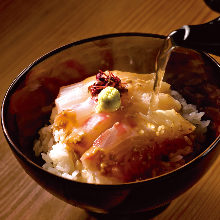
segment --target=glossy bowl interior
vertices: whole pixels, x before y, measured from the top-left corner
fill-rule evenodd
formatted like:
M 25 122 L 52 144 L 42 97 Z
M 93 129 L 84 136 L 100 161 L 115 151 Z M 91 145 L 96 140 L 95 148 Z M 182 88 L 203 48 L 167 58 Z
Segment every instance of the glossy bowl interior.
M 206 118 L 212 120 L 207 132 L 208 138 L 201 152 L 190 162 L 178 169 L 164 175 L 138 182 L 114 185 L 100 185 L 83 183 L 66 179 L 50 173 L 41 168 L 43 161 L 35 157 L 33 151 L 33 141 L 37 136 L 38 129 L 44 126 L 48 121 L 56 97 L 61 86 L 80 81 L 96 73 L 100 70 L 117 70 L 141 73 L 150 73 L 155 71 L 155 59 L 164 37 L 156 35 L 132 33 L 106 35 L 92 38 L 73 43 L 52 51 L 33 63 L 16 78 L 8 90 L 2 105 L 2 125 L 5 136 L 14 154 L 26 172 L 44 188 L 62 200 L 93 212 L 104 213 L 132 213 L 152 210 L 168 203 L 195 184 L 205 173 L 219 155 L 219 109 L 218 96 L 220 77 L 220 66 L 207 55 L 192 50 L 181 48 L 175 49 L 168 64 L 165 80 L 172 85 L 172 88 L 177 90 L 187 99 L 188 103 L 196 104 L 200 111 L 206 111 Z

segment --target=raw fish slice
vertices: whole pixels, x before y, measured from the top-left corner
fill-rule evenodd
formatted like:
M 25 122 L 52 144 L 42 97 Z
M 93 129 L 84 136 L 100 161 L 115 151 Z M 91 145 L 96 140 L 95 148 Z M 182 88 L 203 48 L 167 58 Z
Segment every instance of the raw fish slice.
M 92 147 L 90 150 L 90 151 L 94 151 L 93 150 L 92 148 L 96 148 L 102 149 L 106 152 L 108 152 L 115 148 L 115 146 L 119 144 L 126 138 L 133 136 L 133 135 L 137 133 L 131 129 L 131 127 L 127 125 L 122 123 L 116 122 L 112 127 L 108 129 L 99 136 L 94 142 Z M 91 154 L 87 152 L 86 155 L 87 155 Z
M 123 169 L 120 169 L 120 163 L 124 163 L 125 166 L 128 159 L 124 159 L 124 157 L 130 158 L 130 153 L 134 146 L 129 143 L 129 142 L 125 145 L 121 144 L 124 142 L 132 139 L 139 135 L 134 129 L 125 123 L 117 122 L 112 127 L 101 134 L 94 142 L 92 147 L 82 155 L 81 160 L 84 166 L 88 169 L 93 172 L 97 175 L 105 175 L 115 179 L 116 183 L 117 182 L 123 181 L 124 177 Z
M 158 110 L 151 112 L 147 115 L 140 114 L 146 122 L 146 128 L 149 128 L 155 131 L 156 136 L 159 136 L 158 140 L 170 140 L 178 138 L 191 133 L 195 130 L 195 126 L 185 119 L 178 113 L 174 110 L 170 110 Z
M 69 109 L 73 109 L 74 106 L 83 102 L 90 98 L 90 94 L 88 92 L 88 86 L 92 84 L 93 82 L 94 81 L 89 81 L 86 83 L 85 84 L 85 80 L 83 81 L 69 86 L 61 87 L 60 91 L 56 100 L 55 101 L 55 102 L 58 112 L 59 113 L 64 110 Z
M 145 89 L 145 93 L 147 91 L 153 91 L 153 86 L 155 75 L 155 73 L 145 74 L 140 74 L 128 72 L 114 71 L 112 73 L 120 78 L 122 82 L 128 83 L 128 87 L 130 83 L 131 85 L 137 84 L 136 88 L 134 89 L 140 89 L 140 88 L 144 91 Z M 170 84 L 166 83 L 167 82 L 162 82 L 160 92 L 165 93 L 170 93 Z M 141 87 L 138 85 L 143 84 Z
M 113 126 L 113 125 L 117 120 L 118 114 L 103 113 L 99 113 L 90 115 L 87 120 L 82 123 L 78 123 L 75 110 L 64 110 L 56 116 L 54 122 L 53 127 L 54 133 L 57 138 L 57 140 L 67 144 L 67 148 L 71 151 L 75 151 L 81 155 L 92 146 L 95 139 L 103 132 L 107 129 Z
M 95 140 L 104 132 L 108 129 L 112 127 L 117 120 L 118 116 L 117 114 L 99 113 L 100 114 L 95 114 L 90 117 L 84 124 L 83 126 L 79 128 L 79 132 L 81 129 L 83 132 L 82 141 L 78 143 L 71 146 L 69 147 L 72 149 L 80 153 L 80 155 L 81 155 L 92 146 Z
M 167 94 L 163 93 L 159 93 L 159 98 L 157 106 L 159 110 L 170 110 L 174 109 L 177 112 L 179 112 L 181 108 L 181 106 L 180 102 L 176 100 L 171 96 Z

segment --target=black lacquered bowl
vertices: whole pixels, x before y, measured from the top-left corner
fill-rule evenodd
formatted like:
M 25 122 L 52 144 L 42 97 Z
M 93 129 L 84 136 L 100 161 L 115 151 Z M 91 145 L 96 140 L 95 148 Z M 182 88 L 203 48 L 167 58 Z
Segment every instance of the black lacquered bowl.
M 2 125 L 4 134 L 13 153 L 26 172 L 45 189 L 59 198 L 71 204 L 95 213 L 126 214 L 157 210 L 169 203 L 195 184 L 206 172 L 218 156 L 220 151 L 219 140 L 219 98 L 218 94 L 220 82 L 220 65 L 209 56 L 189 49 L 179 48 L 175 49 L 168 64 L 165 80 L 172 85 L 172 88 L 178 91 L 186 98 L 188 102 L 197 105 L 198 109 L 206 112 L 206 118 L 212 120 L 207 133 L 208 138 L 199 154 L 192 160 L 183 166 L 166 174 L 143 181 L 114 185 L 104 185 L 90 184 L 69 180 L 45 171 L 41 166 L 43 162 L 34 156 L 33 149 L 33 141 L 37 136 L 38 129 L 44 126 L 48 121 L 54 101 L 61 86 L 80 81 L 96 73 L 100 70 L 116 70 L 140 73 L 148 73 L 155 72 L 155 59 L 164 37 L 159 35 L 132 33 L 114 34 L 101 36 L 75 42 L 57 49 L 40 58 L 24 70 L 13 82 L 6 93 L 2 106 Z

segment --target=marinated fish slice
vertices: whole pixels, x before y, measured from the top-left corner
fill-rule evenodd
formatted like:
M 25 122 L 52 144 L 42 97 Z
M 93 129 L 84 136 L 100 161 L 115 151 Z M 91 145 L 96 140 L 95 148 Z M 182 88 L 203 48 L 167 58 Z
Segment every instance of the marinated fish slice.
M 170 110 L 174 109 L 177 113 L 178 112 L 181 110 L 181 106 L 180 102 L 176 100 L 171 96 L 167 94 L 163 93 L 159 93 L 159 97 L 157 106 L 159 110 Z
M 112 127 L 115 122 L 119 116 L 118 114 L 102 113 L 90 115 L 88 119 L 82 123 L 77 121 L 76 112 L 73 110 L 64 110 L 56 116 L 53 125 L 53 129 L 54 135 L 58 141 L 65 143 L 70 151 L 76 151 L 80 156 L 87 150 L 91 147 L 95 139 L 103 132 L 107 129 Z
M 139 130 L 124 123 L 116 123 L 113 127 L 107 130 L 98 137 L 91 148 L 82 155 L 81 160 L 85 168 L 94 173 L 94 175 L 100 178 L 104 176 L 109 178 L 116 183 L 119 182 L 135 181 L 138 179 L 143 179 L 152 176 L 152 168 L 162 161 L 162 155 L 169 155 L 169 153 L 175 152 L 187 144 L 183 136 L 179 138 L 171 139 L 164 139 L 157 141 L 158 137 L 154 131 L 149 130 L 144 132 L 144 130 Z
M 195 126 L 185 119 L 178 113 L 173 109 L 171 110 L 158 110 L 151 112 L 147 115 L 140 114 L 145 122 L 146 125 L 145 128 L 152 127 L 154 128 L 156 136 L 160 137 L 161 138 L 157 140 L 170 139 L 175 139 L 191 133 L 195 130 Z
M 148 91 L 153 91 L 153 86 L 155 75 L 155 73 L 144 74 L 140 74 L 128 72 L 114 71 L 113 70 L 113 74 L 119 77 L 122 81 L 123 82 L 127 83 L 129 87 L 129 84 L 133 85 L 137 84 L 137 85 L 140 90 L 140 83 L 144 83 L 145 85 L 146 86 L 142 85 L 143 90 L 144 89 L 146 89 L 145 92 Z M 170 93 L 170 84 L 166 83 L 167 82 L 162 82 L 160 92 L 166 93 Z
M 56 98 L 55 102 L 58 112 L 59 113 L 64 110 L 69 109 L 73 109 L 75 105 L 77 105 L 89 99 L 90 98 L 90 94 L 88 92 L 88 86 L 90 86 L 94 81 L 94 77 L 89 80 L 88 79 L 78 83 L 67 86 L 61 87 L 57 98 Z
M 111 167 L 117 164 L 120 161 L 114 160 L 115 155 L 119 156 L 119 154 L 117 155 L 117 152 L 122 151 L 123 153 L 123 149 L 117 149 L 117 146 L 124 141 L 124 140 L 136 135 L 135 131 L 131 129 L 131 127 L 125 124 L 117 122 L 112 127 L 108 129 L 99 136 L 94 142 L 92 147 L 82 155 L 81 159 L 80 159 L 85 167 L 91 171 L 96 173 L 98 175 L 105 175 L 106 169 L 108 169 L 110 173 L 111 173 Z M 117 177 L 111 174 L 110 177 L 111 176 L 115 178 L 117 178 Z M 129 150 L 128 148 L 126 152 L 130 151 Z

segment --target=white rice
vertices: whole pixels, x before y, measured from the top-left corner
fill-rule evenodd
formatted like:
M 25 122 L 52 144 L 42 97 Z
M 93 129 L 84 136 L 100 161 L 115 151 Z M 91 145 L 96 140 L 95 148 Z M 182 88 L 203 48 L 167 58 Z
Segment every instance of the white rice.
M 40 129 L 39 134 L 39 139 L 35 141 L 33 150 L 34 150 L 36 157 L 41 155 L 45 163 L 42 167 L 50 172 L 68 179 L 91 183 L 109 183 L 108 179 L 104 177 L 98 178 L 91 172 L 84 167 L 83 166 L 77 155 L 72 152 L 69 152 L 66 148 L 66 144 L 62 143 L 62 137 L 63 139 L 62 131 L 57 131 L 53 133 L 51 124 Z M 176 91 L 172 91 L 171 95 L 182 104 L 181 114 L 185 119 L 189 121 L 196 126 L 197 135 L 200 135 L 202 139 L 206 131 L 210 121 L 202 121 L 201 119 L 205 112 L 198 112 L 195 105 L 187 104 L 184 98 Z M 182 159 L 184 155 L 192 152 L 192 149 L 187 146 L 186 145 L 186 149 L 179 149 L 183 151 L 168 156 L 170 157 L 170 162 L 176 162 Z M 54 108 L 51 115 L 50 121 L 52 125 L 52 123 L 56 114 L 56 109 Z M 168 163 L 164 165 L 169 165 Z
M 204 134 L 206 133 L 208 125 L 209 125 L 210 121 L 211 120 L 202 121 L 202 116 L 206 113 L 202 112 L 198 112 L 198 111 L 195 105 L 189 104 L 186 103 L 186 101 L 177 91 L 173 90 L 172 89 L 171 94 L 172 96 L 181 103 L 182 107 L 181 111 L 181 115 L 187 120 L 189 121 L 196 126 L 196 131 L 197 137 L 199 134 L 200 138 L 205 139 L 204 138 Z M 201 139 L 199 140 L 203 141 Z

